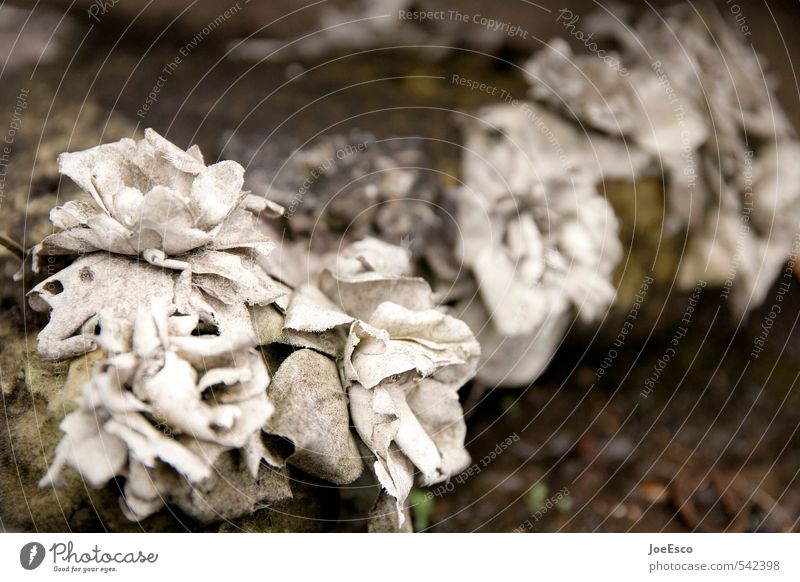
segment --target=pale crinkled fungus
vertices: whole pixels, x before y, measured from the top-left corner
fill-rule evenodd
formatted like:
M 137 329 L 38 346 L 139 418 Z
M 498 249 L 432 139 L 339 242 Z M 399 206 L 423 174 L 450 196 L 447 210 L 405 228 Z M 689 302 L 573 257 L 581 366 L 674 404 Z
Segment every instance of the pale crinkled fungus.
M 50 311 L 50 321 L 37 335 L 37 350 L 42 357 L 49 360 L 59 360 L 80 355 L 94 347 L 92 335 L 100 312 L 105 308 L 111 310 L 116 317 L 130 318 L 153 297 L 164 298 L 174 304 L 179 312 L 198 316 L 202 323 L 224 335 L 252 327 L 246 305 L 266 305 L 280 300 L 286 291 L 263 271 L 248 254 L 213 251 L 203 251 L 183 258 L 191 268 L 180 271 L 159 268 L 133 258 L 97 252 L 80 257 L 68 267 L 41 282 L 29 294 L 29 303 L 36 311 Z
M 145 139 L 136 142 L 129 139 L 58 157 L 60 170 L 92 195 L 92 201 L 72 201 L 51 211 L 51 220 L 59 230 L 34 248 L 34 266 L 61 254 L 84 255 L 34 288 L 29 295 L 32 308 L 42 311 L 51 310 L 51 320 L 38 336 L 38 352 L 47 359 L 64 359 L 92 349 L 91 335 L 99 312 L 111 302 L 116 317 L 130 317 L 152 297 L 162 297 L 174 304 L 180 313 L 198 315 L 202 322 L 225 334 L 251 324 L 245 305 L 263 305 L 279 301 L 286 290 L 263 270 L 274 245 L 262 217 L 276 216 L 282 211 L 277 205 L 242 191 L 243 169 L 236 162 L 222 162 L 206 167 L 197 147 L 182 151 L 150 129 L 145 131 Z
M 620 48 L 619 59 L 625 74 L 593 55 L 572 55 L 565 42 L 556 40 L 527 63 L 532 96 L 563 110 L 565 115 L 648 153 L 665 178 L 669 212 L 667 227 L 671 233 L 685 228 L 689 235 L 687 250 L 681 263 L 678 282 L 686 289 L 693 287 L 699 278 L 724 287 L 735 309 L 742 313 L 760 304 L 795 245 L 794 236 L 800 216 L 800 171 L 794 162 L 800 150 L 792 128 L 773 93 L 772 81 L 763 71 L 763 62 L 712 7 L 676 5 L 657 15 L 646 11 L 639 19 L 627 18 L 625 23 L 603 11 L 586 20 L 599 43 L 604 37 Z
M 350 242 L 369 236 L 400 243 L 403 239 L 420 243 L 424 230 L 439 226 L 442 220 L 435 213 L 435 204 L 438 193 L 438 173 L 430 170 L 432 163 L 423 140 L 405 137 L 377 139 L 372 133 L 354 130 L 348 134 L 324 135 L 307 144 L 285 140 L 264 142 L 262 135 L 242 136 L 234 132 L 225 142 L 225 153 L 236 159 L 249 160 L 247 186 L 255 191 L 265 188 L 269 197 L 286 208 L 286 225 L 289 236 L 296 239 L 309 239 L 314 250 L 326 250 L 336 245 L 345 235 Z
M 159 510 L 167 502 L 200 519 L 229 518 L 251 511 L 260 503 L 290 497 L 286 476 L 261 466 L 261 430 L 274 411 L 266 392 L 270 379 L 261 355 L 253 349 L 254 339 L 246 332 L 224 336 L 192 335 L 198 324 L 197 316 L 171 315 L 167 301 L 161 300 L 139 309 L 133 321 L 102 312 L 96 342 L 108 357 L 96 363 L 91 377 L 82 390 L 76 410 L 68 414 L 60 424 L 65 436 L 56 449 L 55 459 L 40 485 L 56 484 L 65 466 L 73 467 L 90 487 L 101 487 L 114 477 L 125 477 L 123 510 L 130 519 L 141 519 Z M 238 480 L 258 484 L 216 505 L 212 489 L 221 481 Z M 225 452 L 239 449 L 242 467 L 221 458 Z M 220 475 L 223 465 L 231 475 Z M 237 473 L 249 474 L 249 481 Z
M 415 473 L 419 470 L 419 481 L 426 485 L 448 478 L 463 468 L 470 460 L 464 445 L 466 428 L 457 392 L 475 373 L 480 348 L 468 325 L 436 308 L 430 287 L 423 280 L 410 275 L 410 257 L 407 250 L 372 239 L 365 239 L 344 249 L 330 267 L 320 274 L 318 286 L 307 285 L 297 290 L 290 298 L 284 329 L 291 341 L 305 346 L 309 335 L 328 346 L 326 353 L 340 354 L 340 373 L 350 399 L 350 414 L 356 430 L 376 459 L 372 466 L 381 484 L 396 500 L 400 521 L 403 505 L 413 484 Z
M 237 162 L 224 161 L 206 167 L 197 145 L 184 152 L 151 129 L 146 129 L 144 139 L 137 141 L 129 139 L 59 156 L 59 170 L 92 196 L 92 201 L 71 201 L 51 211 L 51 222 L 61 231 L 45 238 L 34 250 L 35 267 L 43 255 L 78 254 L 100 251 L 126 255 L 140 255 L 149 262 L 169 268 L 187 268 L 185 261 L 171 258 L 202 248 L 221 250 L 250 248 L 259 254 L 267 255 L 275 244 L 261 233 L 256 223 L 259 212 L 278 216 L 283 209 L 263 199 L 242 191 L 244 170 Z
M 458 213 L 460 261 L 470 269 L 477 286 L 477 296 L 466 294 L 458 305 L 482 344 L 482 359 L 477 378 L 490 385 L 526 385 L 538 377 L 560 344 L 575 309 L 581 321 L 588 323 L 600 319 L 616 297 L 612 274 L 622 254 L 617 221 L 612 208 L 597 189 L 603 179 L 617 178 L 641 171 L 647 162 L 646 155 L 603 137 L 583 135 L 575 127 L 531 102 L 486 107 L 464 124 L 465 154 L 463 161 L 464 187 L 454 192 Z
M 377 457 L 373 467 L 380 482 L 396 500 L 399 513 L 412 487 L 416 468 L 420 473 L 420 482 L 427 486 L 455 475 L 469 463 L 469 456 L 464 446 L 466 428 L 457 392 L 460 387 L 474 375 L 480 348 L 468 326 L 463 322 L 434 310 L 415 312 L 388 301 L 381 304 L 367 322 L 358 321 L 353 324 L 345 351 L 343 374 L 351 401 L 351 414 L 355 428 L 367 446 Z

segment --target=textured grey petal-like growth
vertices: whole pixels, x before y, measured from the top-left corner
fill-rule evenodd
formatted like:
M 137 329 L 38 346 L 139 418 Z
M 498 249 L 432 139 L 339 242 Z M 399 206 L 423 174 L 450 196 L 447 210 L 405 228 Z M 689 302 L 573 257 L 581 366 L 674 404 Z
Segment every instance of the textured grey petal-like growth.
M 266 255 L 272 248 L 271 240 L 256 226 L 254 218 L 260 213 L 274 214 L 277 205 L 260 201 L 242 190 L 244 170 L 237 162 L 225 161 L 206 167 L 197 147 L 184 151 L 148 128 L 144 139 L 137 141 L 129 139 L 59 156 L 59 171 L 74 181 L 93 198 L 94 208 L 83 202 L 71 202 L 52 211 L 51 220 L 61 231 L 47 237 L 34 249 L 34 268 L 40 268 L 44 256 L 102 251 L 126 255 L 142 255 L 148 261 L 155 250 L 166 256 L 178 256 L 203 247 L 224 249 L 247 248 Z
M 622 254 L 616 215 L 597 187 L 602 180 L 639 174 L 647 164 L 647 155 L 606 138 L 581 134 L 574 126 L 532 102 L 486 107 L 464 124 L 466 152 L 462 163 L 465 186 L 453 193 L 460 233 L 459 261 L 471 271 L 478 289 L 461 293 L 465 298 L 459 305 L 483 346 L 478 378 L 489 385 L 528 385 L 542 372 L 562 340 L 574 311 L 583 322 L 592 322 L 603 316 L 616 295 L 611 276 Z M 483 305 L 475 305 L 475 293 Z
M 291 295 L 285 318 L 283 330 L 283 337 L 287 343 L 299 347 L 311 348 L 334 357 L 341 356 L 344 348 L 346 336 L 346 327 L 354 321 L 353 317 L 345 313 L 317 288 L 311 285 L 305 284 L 297 288 Z
M 185 257 L 190 268 L 183 271 L 164 269 L 134 258 L 98 252 L 84 255 L 67 267 L 41 282 L 28 295 L 33 310 L 50 312 L 50 320 L 37 336 L 37 350 L 44 359 L 57 360 L 73 357 L 91 350 L 94 346 L 92 335 L 101 310 L 110 310 L 116 317 L 132 319 L 138 309 L 149 304 L 152 298 L 161 298 L 173 304 L 180 313 L 194 315 L 224 335 L 242 330 L 252 331 L 254 327 L 246 305 L 269 305 L 285 293 L 249 256 L 215 251 L 201 251 Z
M 414 479 L 414 467 L 420 471 L 420 481 L 427 486 L 445 479 L 461 470 L 470 460 L 463 444 L 466 431 L 457 394 L 458 389 L 474 375 L 480 349 L 471 331 L 463 322 L 433 310 L 415 312 L 386 301 L 375 312 L 369 323 L 354 323 L 345 353 L 343 375 L 349 386 L 353 422 L 363 440 L 376 456 L 374 467 L 379 479 L 389 493 L 396 498 L 400 512 Z
M 29 294 L 29 303 L 36 311 L 50 311 L 50 321 L 37 335 L 37 350 L 44 359 L 55 360 L 70 358 L 92 350 L 95 344 L 92 337 L 99 313 L 104 310 L 119 319 L 132 319 L 139 307 L 150 300 L 160 298 L 172 301 L 175 291 L 175 282 L 171 272 L 156 268 L 144 262 L 133 261 L 127 258 L 103 253 L 92 253 L 78 259 L 68 267 L 41 282 Z
M 425 310 L 434 308 L 433 294 L 428 283 L 422 278 L 410 276 L 410 253 L 403 248 L 383 242 L 373 238 L 367 238 L 346 247 L 335 257 L 335 266 L 323 270 L 319 277 L 319 288 L 345 312 L 355 318 L 368 319 L 380 303 L 389 300 L 413 310 Z
M 236 459 L 234 452 L 228 451 L 214 456 L 211 475 L 195 483 L 189 481 L 166 466 L 160 465 L 155 469 L 149 469 L 140 464 L 132 464 L 126 481 L 125 498 L 120 500 L 123 512 L 130 520 L 137 520 L 158 510 L 168 504 L 178 507 L 185 513 L 202 522 L 211 522 L 249 515 L 270 504 L 291 499 L 292 495 L 287 470 L 260 465 L 257 478 Z
M 394 498 L 399 522 L 404 520 L 404 504 L 419 470 L 419 481 L 426 485 L 447 479 L 468 464 L 469 456 L 464 447 L 465 426 L 457 392 L 475 373 L 480 349 L 471 330 L 465 323 L 435 308 L 433 293 L 425 281 L 411 276 L 410 255 L 406 250 L 372 239 L 366 239 L 343 249 L 319 275 L 319 287 L 308 285 L 299 287 L 291 297 L 283 332 L 297 343 L 297 332 L 316 338 L 321 347 L 306 344 L 324 353 L 339 356 L 341 377 L 350 399 L 350 416 L 360 437 L 375 456 L 372 468 L 384 489 Z
M 439 193 L 437 172 L 431 171 L 430 144 L 424 140 L 406 137 L 395 139 L 379 139 L 371 133 L 355 130 L 347 134 L 322 135 L 310 143 L 294 142 L 290 139 L 267 140 L 259 133 L 248 135 L 238 131 L 224 138 L 225 153 L 235 159 L 248 160 L 247 187 L 257 192 L 266 191 L 269 197 L 287 208 L 286 234 L 293 239 L 310 241 L 316 254 L 343 246 L 371 235 L 397 244 L 404 240 L 419 246 L 427 231 L 441 227 L 442 221 L 436 210 Z
M 602 10 L 586 21 L 600 44 L 607 40 L 620 47 L 619 60 L 628 73 L 623 76 L 594 55 L 573 55 L 563 41 L 555 41 L 527 62 L 532 96 L 562 110 L 565 115 L 649 155 L 656 176 L 665 176 L 669 213 L 666 224 L 669 234 L 685 228 L 689 243 L 681 261 L 678 284 L 688 290 L 700 279 L 723 287 L 735 310 L 743 313 L 761 303 L 793 248 L 797 222 L 800 218 L 800 181 L 795 160 L 800 149 L 795 133 L 773 92 L 773 83 L 764 77 L 764 62 L 711 5 L 696 7 L 678 4 L 656 14 L 648 11 L 624 24 Z
M 247 508 L 216 507 L 206 499 L 219 487 L 231 487 L 230 483 L 218 473 L 218 463 L 227 450 L 250 450 L 273 411 L 266 392 L 270 379 L 261 355 L 253 349 L 254 340 L 247 332 L 225 336 L 193 336 L 198 320 L 197 316 L 173 315 L 174 308 L 165 300 L 153 300 L 150 309 L 139 308 L 133 323 L 111 311 L 102 311 L 99 320 L 100 332 L 94 340 L 108 357 L 96 363 L 90 380 L 83 386 L 76 410 L 67 415 L 60 426 L 65 433 L 46 476 L 40 481 L 43 486 L 57 483 L 65 466 L 73 467 L 91 487 L 100 487 L 116 476 L 126 476 L 124 509 L 131 519 L 141 519 L 160 509 L 165 502 L 174 502 L 190 514 L 202 519 L 240 516 Z M 249 470 L 252 493 L 259 492 L 273 500 L 287 498 L 286 475 L 270 472 L 271 486 L 265 489 L 254 484 L 264 479 L 258 460 L 245 463 L 241 469 L 226 465 L 233 476 Z M 235 497 L 217 496 L 219 502 L 235 503 Z M 237 482 L 248 482 L 240 474 Z M 265 500 L 261 497 L 246 507 Z
M 59 230 L 34 248 L 34 266 L 39 267 L 46 259 L 59 254 L 84 255 L 34 288 L 30 300 L 34 309 L 51 312 L 51 320 L 38 337 L 39 353 L 48 360 L 68 358 L 90 350 L 93 346 L 90 338 L 100 310 L 110 304 L 117 317 L 128 318 L 155 297 L 167 299 L 181 313 L 195 315 L 222 335 L 252 326 L 246 306 L 262 306 L 281 301 L 287 291 L 261 267 L 274 247 L 265 218 L 274 218 L 283 211 L 278 205 L 242 191 L 243 169 L 237 163 L 228 161 L 206 166 L 197 147 L 184 151 L 148 128 L 142 141 L 125 140 L 59 156 L 59 169 L 90 194 L 93 200 L 70 202 L 51 211 L 51 221 Z

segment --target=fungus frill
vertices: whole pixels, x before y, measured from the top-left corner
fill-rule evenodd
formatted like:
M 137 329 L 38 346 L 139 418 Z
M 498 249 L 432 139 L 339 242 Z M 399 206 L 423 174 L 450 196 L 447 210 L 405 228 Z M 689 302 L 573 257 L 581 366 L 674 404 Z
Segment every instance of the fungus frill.
M 30 292 L 30 305 L 37 311 L 51 311 L 50 321 L 37 337 L 37 349 L 44 359 L 56 360 L 77 356 L 94 348 L 91 334 L 101 309 L 111 308 L 115 317 L 129 319 L 154 296 L 173 303 L 181 314 L 195 315 L 222 334 L 251 326 L 245 305 L 266 305 L 285 295 L 285 289 L 262 268 L 274 246 L 263 218 L 278 216 L 283 209 L 269 201 L 243 192 L 243 168 L 235 162 L 225 161 L 206 167 L 196 145 L 185 152 L 149 129 L 138 143 L 129 139 L 59 156 L 59 169 L 89 193 L 93 200 L 71 201 L 50 211 L 51 222 L 61 230 L 47 237 L 32 250 L 36 270 L 45 256 L 50 260 L 55 255 L 80 255 L 71 265 L 45 279 Z
M 460 239 L 458 250 L 460 261 L 470 269 L 474 281 L 460 301 L 464 320 L 476 331 L 483 350 L 477 378 L 488 385 L 521 386 L 534 381 L 546 367 L 565 335 L 573 310 L 584 324 L 600 320 L 615 298 L 612 274 L 622 255 L 616 216 L 597 186 L 603 180 L 641 171 L 647 159 L 640 153 L 605 137 L 583 135 L 566 121 L 529 101 L 517 105 L 487 105 L 462 125 L 467 153 L 461 163 L 465 186 L 454 192 Z
M 60 424 L 65 435 L 57 448 L 54 461 L 40 485 L 58 484 L 65 465 L 74 468 L 91 488 L 101 487 L 114 477 L 125 476 L 123 512 L 131 519 L 141 519 L 159 510 L 166 502 L 174 503 L 187 513 L 204 520 L 209 512 L 208 503 L 199 503 L 195 489 L 202 484 L 209 498 L 216 482 L 220 480 L 218 463 L 225 452 L 239 449 L 243 466 L 227 478 L 249 474 L 258 491 L 248 504 L 232 495 L 233 507 L 214 507 L 212 513 L 229 518 L 250 511 L 258 501 L 290 498 L 286 476 L 262 466 L 258 443 L 262 428 L 274 410 L 265 393 L 270 379 L 265 365 L 248 333 L 225 337 L 193 335 L 198 317 L 170 315 L 166 302 L 154 301 L 150 308 L 140 308 L 134 322 L 101 315 L 100 332 L 95 341 L 108 357 L 96 363 L 90 380 L 83 386 L 76 410 L 68 414 Z M 221 466 L 231 466 L 227 459 Z
M 41 255 L 80 254 L 101 251 L 124 255 L 140 255 L 150 263 L 171 268 L 186 268 L 185 262 L 166 260 L 200 248 L 220 250 L 250 248 L 267 255 L 274 244 L 254 226 L 258 213 L 280 214 L 280 207 L 243 191 L 244 170 L 238 163 L 226 160 L 207 167 L 197 145 L 183 151 L 151 129 L 146 129 L 144 139 L 137 141 L 129 139 L 59 156 L 59 171 L 69 177 L 92 197 L 92 201 L 71 201 L 51 211 L 51 222 L 62 231 L 46 237 L 34 250 L 34 266 L 38 268 Z
M 565 42 L 557 39 L 527 62 L 532 96 L 561 110 L 564 115 L 650 155 L 655 175 L 664 177 L 669 213 L 666 223 L 668 235 L 683 230 L 689 238 L 680 264 L 677 281 L 680 287 L 689 291 L 701 279 L 725 288 L 724 297 L 730 296 L 733 309 L 741 315 L 761 304 L 788 257 L 796 250 L 795 230 L 800 214 L 800 171 L 794 161 L 800 151 L 800 142 L 773 92 L 774 85 L 756 51 L 735 32 L 711 4 L 698 7 L 678 3 L 658 14 L 644 11 L 638 19 L 628 15 L 624 21 L 601 10 L 586 21 L 598 40 L 620 48 L 619 58 L 628 73 L 624 76 L 593 55 L 573 55 Z
M 314 249 L 328 249 L 343 239 L 349 243 L 371 235 L 387 241 L 399 241 L 405 238 L 420 241 L 428 230 L 441 225 L 441 219 L 435 213 L 438 186 L 435 173 L 427 169 L 432 163 L 426 141 L 412 138 L 379 139 L 372 133 L 354 130 L 348 134 L 324 135 L 307 144 L 285 140 L 264 142 L 261 135 L 241 136 L 239 131 L 225 139 L 225 153 L 235 159 L 249 160 L 246 182 L 252 189 L 266 189 L 271 198 L 286 208 L 288 238 L 296 240 L 308 240 Z
M 469 456 L 464 446 L 466 429 L 457 391 L 475 374 L 480 348 L 472 332 L 465 323 L 437 309 L 431 289 L 424 280 L 410 275 L 410 254 L 404 249 L 372 239 L 364 239 L 345 248 L 331 267 L 322 271 L 318 284 L 301 286 L 290 298 L 284 330 L 289 340 L 297 345 L 315 347 L 339 357 L 341 378 L 350 398 L 350 414 L 357 433 L 375 457 L 372 467 L 379 481 L 396 502 L 399 520 L 403 521 L 403 505 L 413 485 L 416 471 L 422 484 L 427 485 L 449 478 L 469 463 Z

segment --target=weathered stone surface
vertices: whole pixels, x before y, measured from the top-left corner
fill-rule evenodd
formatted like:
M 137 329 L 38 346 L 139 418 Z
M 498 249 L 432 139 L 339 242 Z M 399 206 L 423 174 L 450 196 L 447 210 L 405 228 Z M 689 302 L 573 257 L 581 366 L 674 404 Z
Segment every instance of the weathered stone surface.
M 347 401 L 340 381 L 336 364 L 326 356 L 309 349 L 302 349 L 293 353 L 283 362 L 273 378 L 268 391 L 269 398 L 275 407 L 274 413 L 268 422 L 268 432 L 284 437 L 294 445 L 294 449 L 285 461 L 309 473 L 337 484 L 351 483 L 361 475 L 363 465 L 356 442 L 351 432 Z
M 76 474 L 67 477 L 64 487 L 58 490 L 38 488 L 38 481 L 45 472 L 53 451 L 61 436 L 58 425 L 80 383 L 79 379 L 95 356 L 87 355 L 71 362 L 46 363 L 35 354 L 33 342 L 26 342 L 20 332 L 3 322 L 0 326 L 0 382 L 2 386 L 3 411 L 0 415 L 0 522 L 6 531 L 64 531 L 68 529 L 71 515 L 78 509 L 84 496 L 84 486 Z

